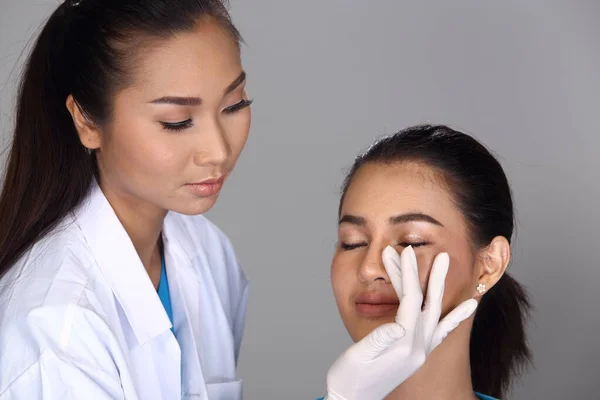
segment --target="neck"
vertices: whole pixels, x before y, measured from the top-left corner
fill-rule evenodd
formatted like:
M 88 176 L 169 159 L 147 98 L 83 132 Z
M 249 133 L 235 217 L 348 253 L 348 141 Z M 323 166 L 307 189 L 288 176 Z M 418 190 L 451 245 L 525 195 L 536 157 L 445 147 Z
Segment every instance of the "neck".
M 158 283 L 160 279 L 161 263 L 159 240 L 161 233 L 166 211 L 152 205 L 150 205 L 131 195 L 125 194 L 105 187 L 101 184 L 101 189 L 114 210 L 119 220 L 128 234 L 141 261 L 155 286 L 158 287 Z
M 443 400 L 471 400 L 476 399 L 472 388 L 469 353 L 469 341 L 472 322 L 472 317 L 462 323 L 452 332 L 444 340 L 428 357 L 424 365 L 412 376 L 404 382 L 385 398 L 388 400 L 426 400 L 430 399 Z

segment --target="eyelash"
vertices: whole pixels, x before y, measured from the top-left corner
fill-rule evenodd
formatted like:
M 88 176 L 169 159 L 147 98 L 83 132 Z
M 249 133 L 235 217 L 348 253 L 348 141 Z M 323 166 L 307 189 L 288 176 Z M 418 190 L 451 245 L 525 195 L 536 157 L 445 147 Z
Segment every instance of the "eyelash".
M 252 104 L 253 100 L 248 99 L 244 99 L 239 102 L 225 109 L 224 112 L 228 114 L 232 114 L 246 108 Z
M 350 244 L 342 242 L 339 246 L 344 250 L 352 250 L 361 247 L 366 246 L 366 243 L 360 243 Z M 426 246 L 432 243 L 428 242 L 419 242 L 411 243 L 407 242 L 403 242 L 398 244 L 399 246 L 406 247 L 411 246 L 415 248 Z
M 171 123 L 161 122 L 161 125 L 162 123 L 164 129 L 172 131 L 180 131 L 188 128 L 192 126 L 192 121 L 193 120 L 189 119 L 184 121 L 175 123 Z
M 164 129 L 172 131 L 181 131 L 191 127 L 192 125 L 192 119 L 188 119 L 180 122 L 172 123 L 161 122 Z M 224 112 L 227 114 L 233 114 L 246 108 L 252 104 L 253 100 L 247 100 L 245 99 L 225 109 Z

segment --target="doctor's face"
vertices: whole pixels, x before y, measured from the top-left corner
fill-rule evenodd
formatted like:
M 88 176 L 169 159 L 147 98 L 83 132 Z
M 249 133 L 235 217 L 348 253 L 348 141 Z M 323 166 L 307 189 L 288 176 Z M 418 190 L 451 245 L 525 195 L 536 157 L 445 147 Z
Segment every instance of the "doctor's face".
M 447 252 L 450 257 L 450 265 L 446 280 L 442 312 L 442 317 L 463 301 L 472 297 L 477 280 L 475 265 L 476 254 L 472 248 L 464 218 L 454 204 L 446 185 L 437 172 L 422 163 L 407 163 L 391 164 L 366 163 L 359 168 L 348 187 L 341 209 L 337 246 L 331 268 L 331 280 L 337 305 L 346 328 L 354 341 L 360 340 L 378 326 L 394 320 L 399 302 L 382 262 L 382 252 L 386 246 L 391 245 L 400 253 L 409 245 L 413 246 L 417 257 L 421 287 L 426 295 L 426 285 L 435 256 L 441 252 Z
M 154 41 L 135 58 L 133 84 L 116 94 L 110 122 L 103 128 L 96 153 L 101 174 L 101 185 L 105 192 L 109 192 L 134 204 L 187 214 L 200 214 L 211 208 L 217 199 L 224 180 L 232 171 L 248 137 L 251 118 L 250 105 L 245 89 L 245 75 L 242 68 L 239 47 L 229 32 L 218 23 L 210 19 L 202 19 L 192 32 L 180 33 L 168 39 Z

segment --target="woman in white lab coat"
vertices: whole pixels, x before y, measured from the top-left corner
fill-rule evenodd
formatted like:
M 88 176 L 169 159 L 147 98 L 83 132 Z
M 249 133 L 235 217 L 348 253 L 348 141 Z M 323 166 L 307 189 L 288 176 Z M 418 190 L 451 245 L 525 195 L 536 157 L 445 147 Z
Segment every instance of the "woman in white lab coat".
M 0 398 L 51 399 L 176 399 L 182 395 L 214 399 L 232 399 L 241 397 L 241 383 L 235 372 L 245 319 L 248 282 L 225 235 L 201 214 L 213 206 L 248 137 L 251 116 L 239 50 L 239 36 L 220 1 L 124 1 L 86 0 L 63 3 L 47 21 L 33 48 L 21 82 L 14 138 L 0 204 L 0 317 Z
M 219 0 L 81 0 L 62 3 L 48 20 L 34 44 L 20 84 L 14 136 L 0 201 L 0 399 L 171 399 L 191 397 L 201 399 L 240 399 L 243 391 L 235 370 L 245 321 L 248 281 L 226 236 L 201 214 L 214 205 L 248 138 L 251 116 L 239 48 L 240 36 Z M 338 359 L 328 376 L 330 399 L 358 398 L 380 384 L 381 376 L 361 373 L 375 365 L 369 357 L 392 343 L 375 340 L 352 348 Z M 384 386 L 394 387 L 423 362 L 420 358 L 410 363 L 401 354 L 378 363 L 389 372 L 401 367 L 405 373 L 387 376 Z

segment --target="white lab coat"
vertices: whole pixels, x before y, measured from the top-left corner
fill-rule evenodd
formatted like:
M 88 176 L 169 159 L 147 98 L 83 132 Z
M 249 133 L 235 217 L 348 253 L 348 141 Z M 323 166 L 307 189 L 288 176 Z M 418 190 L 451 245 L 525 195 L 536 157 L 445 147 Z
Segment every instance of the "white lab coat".
M 163 238 L 176 337 L 172 335 L 170 321 L 130 239 L 101 190 L 95 185 L 85 204 L 50 235 L 35 245 L 0 282 L 0 400 L 72 399 L 111 400 L 115 399 L 140 400 L 187 398 L 213 400 L 233 400 L 242 398 L 242 383 L 235 374 L 245 320 L 248 283 L 227 237 L 203 216 L 186 216 L 169 212 L 164 223 Z

